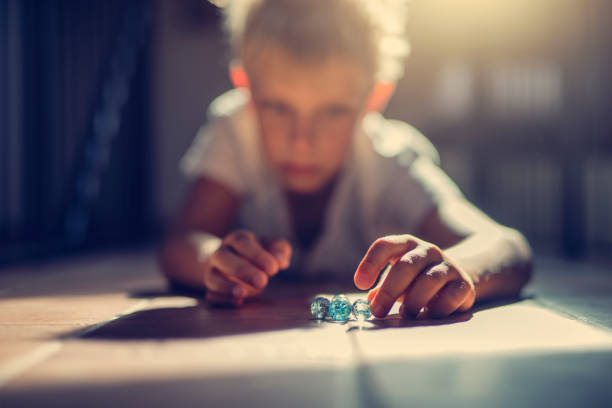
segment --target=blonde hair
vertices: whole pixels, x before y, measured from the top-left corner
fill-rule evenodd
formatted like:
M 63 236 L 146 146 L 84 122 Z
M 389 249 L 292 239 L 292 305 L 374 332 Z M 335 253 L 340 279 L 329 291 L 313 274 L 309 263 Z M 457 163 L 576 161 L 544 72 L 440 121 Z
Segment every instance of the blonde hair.
M 327 57 L 337 55 L 352 58 L 358 63 L 376 80 L 386 82 L 396 82 L 404 73 L 404 61 L 410 51 L 405 30 L 407 14 L 407 0 L 214 0 L 215 4 L 223 8 L 225 25 L 235 57 L 241 60 L 248 72 L 250 58 L 268 43 L 280 46 L 292 55 L 300 59 L 311 62 Z

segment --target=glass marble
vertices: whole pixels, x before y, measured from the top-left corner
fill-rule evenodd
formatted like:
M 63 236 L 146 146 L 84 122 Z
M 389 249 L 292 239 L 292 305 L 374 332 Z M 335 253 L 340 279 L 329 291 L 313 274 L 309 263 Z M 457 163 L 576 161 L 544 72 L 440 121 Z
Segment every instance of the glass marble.
M 330 303 L 329 299 L 320 296 L 315 298 L 311 304 L 311 313 L 314 319 L 322 320 L 325 319 L 328 314 L 329 310 Z
M 354 316 L 357 320 L 368 320 L 371 316 L 370 305 L 370 301 L 362 299 L 357 299 L 353 304 L 352 308 L 352 312 Z
M 337 295 L 333 297 L 329 307 L 329 315 L 333 320 L 338 321 L 347 321 L 351 313 L 352 309 L 351 303 L 345 295 Z

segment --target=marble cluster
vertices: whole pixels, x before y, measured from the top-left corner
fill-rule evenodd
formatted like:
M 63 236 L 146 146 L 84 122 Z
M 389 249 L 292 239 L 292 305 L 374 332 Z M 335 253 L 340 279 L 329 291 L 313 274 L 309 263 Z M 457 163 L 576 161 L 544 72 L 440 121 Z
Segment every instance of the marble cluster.
M 356 320 L 366 320 L 371 317 L 370 306 L 370 302 L 360 298 L 351 304 L 347 296 L 342 294 L 337 294 L 330 300 L 325 297 L 320 296 L 315 298 L 311 304 L 311 313 L 314 319 L 319 320 L 324 320 L 328 317 L 334 321 L 343 322 L 347 321 L 352 314 Z

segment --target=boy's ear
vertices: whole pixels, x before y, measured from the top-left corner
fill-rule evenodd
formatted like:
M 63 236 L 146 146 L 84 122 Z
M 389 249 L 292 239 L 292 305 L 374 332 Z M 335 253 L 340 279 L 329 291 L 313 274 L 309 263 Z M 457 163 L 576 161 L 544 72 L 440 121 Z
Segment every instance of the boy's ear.
M 230 64 L 229 71 L 230 78 L 235 88 L 249 88 L 250 86 L 248 76 L 243 66 L 238 62 L 235 61 Z
M 367 102 L 366 111 L 371 112 L 371 111 L 382 112 L 385 108 L 395 89 L 395 83 L 389 82 L 376 82 Z

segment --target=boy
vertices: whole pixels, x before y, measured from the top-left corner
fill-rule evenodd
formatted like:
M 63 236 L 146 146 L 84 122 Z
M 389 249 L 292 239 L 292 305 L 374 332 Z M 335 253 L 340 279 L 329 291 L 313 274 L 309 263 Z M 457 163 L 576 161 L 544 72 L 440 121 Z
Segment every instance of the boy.
M 232 0 L 224 13 L 237 60 L 231 71 L 232 80 L 240 88 L 222 96 L 211 105 L 211 117 L 182 161 L 182 168 L 193 181 L 174 229 L 161 250 L 161 266 L 169 281 L 205 290 L 210 303 L 239 306 L 263 291 L 269 280 L 283 268 L 310 277 L 324 274 L 347 278 L 351 274 L 358 289 L 370 289 L 387 263 L 392 265 L 377 287 L 369 292 L 372 314 L 384 318 L 396 301 L 401 302 L 400 313 L 404 318 L 442 318 L 454 312 L 468 310 L 478 300 L 517 295 L 531 275 L 531 253 L 521 233 L 497 224 L 468 202 L 437 165 L 437 152 L 422 135 L 405 123 L 385 119 L 377 112 L 383 109 L 402 70 L 402 60 L 408 48 L 404 39 L 401 1 L 329 0 Z

